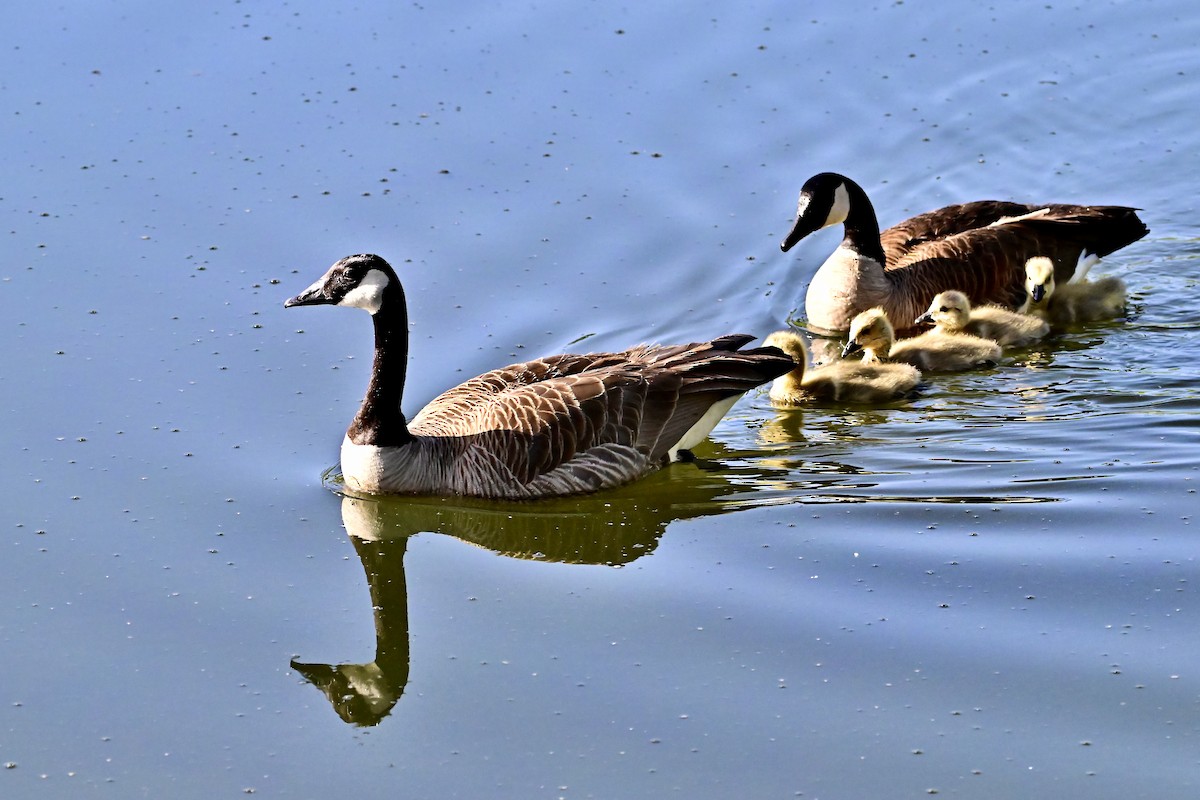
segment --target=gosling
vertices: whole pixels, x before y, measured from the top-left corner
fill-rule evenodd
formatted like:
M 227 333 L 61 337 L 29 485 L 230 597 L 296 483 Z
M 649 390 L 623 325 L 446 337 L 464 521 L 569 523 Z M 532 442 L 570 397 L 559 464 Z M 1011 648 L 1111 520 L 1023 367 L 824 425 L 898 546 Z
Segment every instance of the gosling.
M 965 333 L 994 341 L 1003 347 L 1023 347 L 1039 341 L 1049 333 L 1049 325 L 1044 319 L 1026 314 L 1014 312 L 991 304 L 973 308 L 964 292 L 951 290 L 942 292 L 935 297 L 926 313 L 917 318 L 916 324 L 935 323 L 934 330 L 949 334 Z
M 1083 279 L 1056 286 L 1052 260 L 1042 256 L 1030 258 L 1026 263 L 1026 299 L 1020 311 L 1056 325 L 1064 325 L 1113 319 L 1123 315 L 1126 301 L 1126 286 L 1119 278 L 1107 276 L 1094 281 Z
M 1002 355 L 1001 347 L 995 342 L 964 333 L 950 334 L 932 329 L 916 336 L 896 342 L 894 329 L 881 306 L 860 313 L 852 321 L 849 333 L 849 340 L 842 352 L 843 356 L 859 351 L 863 352 L 863 363 L 897 362 L 908 363 L 924 372 L 951 372 L 994 366 Z
M 763 345 L 777 347 L 793 359 L 797 367 L 773 381 L 769 395 L 772 404 L 778 408 L 793 408 L 802 406 L 814 401 L 829 401 L 862 404 L 884 403 L 901 397 L 912 391 L 921 380 L 921 373 L 916 367 L 905 363 L 868 363 L 864 361 L 837 361 L 809 369 L 810 353 L 804 337 L 791 330 L 773 332 L 765 341 Z

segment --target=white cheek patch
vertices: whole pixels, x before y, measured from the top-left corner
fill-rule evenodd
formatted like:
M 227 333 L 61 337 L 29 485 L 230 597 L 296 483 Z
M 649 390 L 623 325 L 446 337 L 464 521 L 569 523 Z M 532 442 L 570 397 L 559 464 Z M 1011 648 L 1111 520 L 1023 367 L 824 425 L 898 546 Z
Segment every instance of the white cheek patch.
M 337 305 L 362 308 L 373 315 L 379 311 L 383 300 L 383 292 L 389 281 L 387 275 L 379 270 L 371 269 L 357 286 L 346 294 Z
M 849 194 L 844 184 L 839 184 L 834 193 L 834 200 L 828 216 L 825 222 L 825 226 L 833 225 L 844 222 L 849 214 L 850 206 L 850 201 Z

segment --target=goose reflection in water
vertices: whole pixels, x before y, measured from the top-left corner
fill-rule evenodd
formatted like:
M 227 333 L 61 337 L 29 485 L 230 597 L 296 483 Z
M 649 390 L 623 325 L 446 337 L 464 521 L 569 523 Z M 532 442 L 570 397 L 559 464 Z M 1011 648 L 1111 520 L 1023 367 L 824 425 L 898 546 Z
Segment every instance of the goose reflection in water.
M 408 602 L 404 558 L 409 537 L 425 532 L 449 535 L 502 556 L 564 564 L 623 566 L 653 551 L 670 522 L 718 514 L 761 503 L 763 490 L 780 479 L 779 470 L 748 461 L 714 443 L 701 451 L 719 449 L 721 463 L 700 461 L 691 468 L 658 472 L 636 483 L 599 494 L 526 503 L 434 498 L 342 496 L 342 522 L 362 562 L 368 585 L 376 632 L 376 656 L 371 662 L 330 664 L 291 660 L 291 667 L 323 692 L 342 721 L 361 726 L 376 726 L 390 713 L 405 691 L 410 669 Z

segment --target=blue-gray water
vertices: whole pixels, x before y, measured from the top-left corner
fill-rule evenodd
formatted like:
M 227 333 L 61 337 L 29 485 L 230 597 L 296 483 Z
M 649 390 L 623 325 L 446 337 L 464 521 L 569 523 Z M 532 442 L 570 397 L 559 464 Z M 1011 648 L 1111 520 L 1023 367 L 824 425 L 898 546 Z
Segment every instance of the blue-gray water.
M 1195 538 L 1200 431 L 1196 177 L 1200 172 L 1200 19 L 1185 1 L 965 6 L 913 2 L 828 8 L 793 2 L 661 4 L 330 4 L 18 3 L 0 13 L 4 159 L 0 159 L 3 512 L 0 608 L 0 788 L 3 798 L 152 797 L 574 798 L 747 797 L 1194 798 L 1200 790 L 1200 545 Z M 409 294 L 413 338 L 407 411 L 462 378 L 526 356 L 749 331 L 763 336 L 797 314 L 807 279 L 838 239 L 826 230 L 784 256 L 777 251 L 804 178 L 825 169 L 848 173 L 872 194 L 883 225 L 946 203 L 985 198 L 1139 205 L 1152 233 L 1097 268 L 1124 277 L 1132 292 L 1129 319 L 1067 332 L 988 371 L 934 380 L 917 400 L 878 410 L 773 412 L 762 395 L 744 399 L 699 452 L 711 470 L 682 465 L 611 494 L 529 508 L 398 500 L 348 508 L 320 483 L 365 385 L 370 329 L 362 313 L 280 307 L 341 255 L 377 251 L 399 266 Z M 330 666 L 376 695 L 370 713 L 318 688 Z

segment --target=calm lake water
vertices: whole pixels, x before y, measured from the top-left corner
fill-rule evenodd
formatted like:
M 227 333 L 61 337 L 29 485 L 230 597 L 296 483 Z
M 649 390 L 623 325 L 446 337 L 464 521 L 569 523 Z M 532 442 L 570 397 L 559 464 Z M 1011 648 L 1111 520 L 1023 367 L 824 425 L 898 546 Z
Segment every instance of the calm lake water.
M 0 164 L 4 257 L 0 269 L 4 480 L 0 575 L 0 796 L 12 797 L 692 798 L 1193 798 L 1200 795 L 1200 542 L 1195 538 L 1200 486 L 1200 266 L 1195 183 L 1200 171 L 1200 18 L 1184 0 L 1007 5 L 702 3 L 682 8 L 612 4 L 223 2 L 197 5 L 73 1 L 5 8 L 0 65 L 5 155 Z M 799 316 L 806 281 L 839 239 L 827 230 L 780 254 L 801 182 L 826 169 L 850 174 L 873 196 L 883 225 L 946 203 L 985 198 L 1138 205 L 1152 233 L 1096 268 L 1130 284 L 1128 319 L 1063 332 L 987 371 L 932 380 L 916 400 L 873 410 L 772 411 L 763 395 L 745 397 L 690 464 L 605 495 L 518 507 L 428 500 L 345 501 L 321 483 L 366 383 L 371 331 L 363 314 L 281 306 L 343 254 L 378 251 L 403 272 L 413 321 L 408 413 L 457 380 L 527 356 L 772 330 Z

